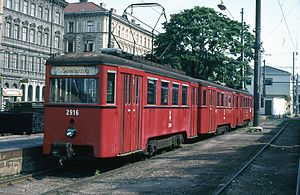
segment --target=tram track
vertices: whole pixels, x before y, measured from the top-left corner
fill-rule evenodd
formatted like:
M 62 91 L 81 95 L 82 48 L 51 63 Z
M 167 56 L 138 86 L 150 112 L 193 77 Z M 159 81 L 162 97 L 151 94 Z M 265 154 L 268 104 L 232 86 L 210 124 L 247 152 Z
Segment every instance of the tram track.
M 222 136 L 218 136 L 198 142 L 186 144 L 180 149 L 165 153 L 146 160 L 138 159 L 130 161 L 131 157 L 122 157 L 122 159 L 112 159 L 108 161 L 95 161 L 96 166 L 91 170 L 84 169 L 83 167 L 70 167 L 54 174 L 47 174 L 41 178 L 33 176 L 33 180 L 29 177 L 29 181 L 0 190 L 0 193 L 25 194 L 29 192 L 32 194 L 89 194 L 102 192 L 108 194 L 115 193 L 120 194 L 130 192 L 135 192 L 170 193 L 175 191 L 181 193 L 209 194 L 214 194 L 224 181 L 232 175 L 260 150 L 268 143 L 273 149 L 281 149 L 282 146 L 288 149 L 285 145 L 274 143 L 268 140 L 276 141 L 275 135 L 279 136 L 290 123 L 286 123 L 276 127 L 269 124 L 263 132 L 251 132 L 247 129 L 231 132 Z M 223 194 L 227 194 L 227 188 Z M 234 172 L 231 167 L 235 167 Z M 106 167 L 104 170 L 100 168 Z M 87 167 L 92 167 L 88 164 Z
M 276 146 L 272 144 L 280 137 L 285 130 L 287 130 L 293 119 L 290 119 L 290 120 L 286 122 L 276 134 L 265 144 L 264 145 L 250 160 L 246 162 L 244 166 L 240 169 L 220 188 L 214 193 L 216 195 L 223 194 L 230 186 L 234 181 L 239 179 L 239 178 L 254 162 L 254 161 L 258 159 L 258 157 L 262 156 L 265 151 L 269 148 L 272 147 L 276 147 Z M 297 185 L 297 191 L 299 187 Z M 225 194 L 227 194 L 226 192 Z
M 40 171 L 28 174 L 23 174 L 11 177 L 10 177 L 3 179 L 0 180 L 0 188 L 4 187 L 8 185 L 12 185 L 23 182 L 27 180 L 33 179 L 35 177 L 45 175 L 52 173 L 54 173 L 60 170 L 62 168 L 60 167 L 56 168 L 55 168 L 47 170 Z

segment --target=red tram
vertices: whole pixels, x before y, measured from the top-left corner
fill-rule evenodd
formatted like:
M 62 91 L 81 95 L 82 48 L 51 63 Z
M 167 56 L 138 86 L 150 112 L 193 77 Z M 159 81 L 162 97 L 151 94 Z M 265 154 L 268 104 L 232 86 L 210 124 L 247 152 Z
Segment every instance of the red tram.
M 46 76 L 45 123 L 43 153 L 68 159 L 74 155 L 89 155 L 99 158 L 115 157 L 138 152 L 145 152 L 150 155 L 160 148 L 178 146 L 187 139 L 203 134 L 224 132 L 231 128 L 243 125 L 251 121 L 253 115 L 252 98 L 250 94 L 205 81 L 189 77 L 174 71 L 167 70 L 152 63 L 141 60 L 138 62 L 111 55 L 96 53 L 73 53 L 52 58 L 47 61 Z

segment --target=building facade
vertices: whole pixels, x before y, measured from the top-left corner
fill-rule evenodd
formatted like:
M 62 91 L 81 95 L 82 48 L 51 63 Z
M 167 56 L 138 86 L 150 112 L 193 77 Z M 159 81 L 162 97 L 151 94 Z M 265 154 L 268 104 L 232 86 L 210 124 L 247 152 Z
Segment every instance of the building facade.
M 260 114 L 265 115 L 282 116 L 287 115 L 291 115 L 292 111 L 292 80 L 291 82 L 292 77 L 291 73 L 278 69 L 268 66 L 264 66 L 266 67 L 261 67 L 260 74 L 260 79 L 261 87 L 260 93 L 261 97 L 260 106 Z M 253 94 L 253 77 L 246 82 L 246 87 L 249 92 Z
M 71 52 L 82 52 L 87 51 L 100 52 L 102 48 L 106 48 L 110 47 L 114 48 L 118 48 L 125 52 L 137 55 L 143 55 L 151 53 L 152 43 L 152 34 L 144 29 L 139 25 L 134 22 L 134 20 L 128 21 L 126 17 L 119 16 L 114 9 L 107 10 L 105 5 L 101 3 L 100 5 L 91 2 L 87 2 L 87 0 L 80 0 L 80 3 L 71 3 L 64 9 L 65 23 L 64 49 L 66 53 Z M 109 38 L 109 34 L 111 34 L 111 39 Z
M 2 39 L 0 55 L 1 67 L 0 71 L 1 77 L 1 98 L 3 105 L 7 101 L 41 101 L 44 99 L 45 77 L 45 61 L 52 55 L 63 52 L 64 17 L 63 9 L 69 4 L 63 0 L 4 0 L 3 13 L 3 20 Z

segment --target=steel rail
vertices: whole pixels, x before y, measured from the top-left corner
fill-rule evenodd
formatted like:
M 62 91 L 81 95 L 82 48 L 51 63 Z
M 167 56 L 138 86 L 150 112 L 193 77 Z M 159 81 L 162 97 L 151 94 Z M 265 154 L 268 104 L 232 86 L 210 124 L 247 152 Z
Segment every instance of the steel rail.
M 215 195 L 218 195 L 228 187 L 234 179 L 235 179 L 244 171 L 245 171 L 248 166 L 268 147 L 269 147 L 274 140 L 282 133 L 290 122 L 291 121 L 287 121 L 287 122 L 268 143 L 266 143 L 264 147 L 245 164 L 235 175 L 216 192 Z
M 4 187 L 8 185 L 12 185 L 18 183 L 19 183 L 26 180 L 33 179 L 33 177 L 41 175 L 48 173 L 54 172 L 60 169 L 60 167 L 58 168 L 54 168 L 49 170 L 43 171 L 39 171 L 34 173 L 23 175 L 18 176 L 14 177 L 10 177 L 6 179 L 2 180 L 0 180 L 0 188 Z
M 296 195 L 300 195 L 300 158 L 299 156 L 298 169 L 297 184 L 296 191 Z

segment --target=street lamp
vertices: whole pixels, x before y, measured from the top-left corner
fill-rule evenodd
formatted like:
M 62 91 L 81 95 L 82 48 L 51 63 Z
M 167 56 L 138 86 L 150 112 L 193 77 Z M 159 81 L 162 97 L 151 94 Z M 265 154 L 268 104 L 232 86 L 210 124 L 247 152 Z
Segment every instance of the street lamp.
M 226 10 L 226 6 L 223 4 L 222 0 L 221 1 L 221 3 L 216 6 L 220 7 L 218 8 L 223 11 Z

